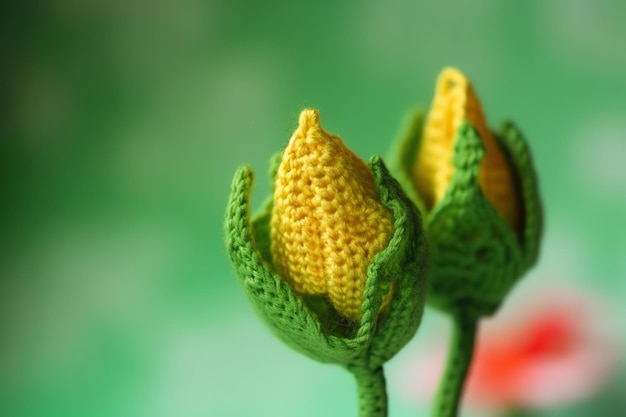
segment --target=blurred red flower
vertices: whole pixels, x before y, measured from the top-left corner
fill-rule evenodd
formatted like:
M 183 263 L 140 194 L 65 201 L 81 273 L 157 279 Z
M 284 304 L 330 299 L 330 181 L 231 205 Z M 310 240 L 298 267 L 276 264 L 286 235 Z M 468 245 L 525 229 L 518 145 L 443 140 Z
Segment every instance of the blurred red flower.
M 597 392 L 608 378 L 612 365 L 615 361 L 615 350 L 608 335 L 606 319 L 602 321 L 600 304 L 593 301 L 583 292 L 578 293 L 560 288 L 553 291 L 544 290 L 518 301 L 518 306 L 504 304 L 503 311 L 492 318 L 481 322 L 472 365 L 465 389 L 463 404 L 469 408 L 494 411 L 540 409 L 564 405 L 585 399 Z M 405 374 L 405 391 L 409 390 L 412 397 L 431 399 L 443 369 L 447 345 L 442 343 L 436 351 L 432 348 L 415 358 L 414 363 L 406 368 L 411 374 Z

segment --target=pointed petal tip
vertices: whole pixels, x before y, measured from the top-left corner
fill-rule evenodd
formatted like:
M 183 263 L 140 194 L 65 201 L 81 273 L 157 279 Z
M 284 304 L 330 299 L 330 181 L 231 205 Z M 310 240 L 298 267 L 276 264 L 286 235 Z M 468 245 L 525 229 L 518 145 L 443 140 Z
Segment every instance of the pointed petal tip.
M 310 129 L 315 128 L 321 128 L 319 120 L 319 111 L 314 109 L 305 109 L 300 112 L 299 118 L 299 124 L 296 132 L 305 135 Z
M 442 92 L 445 92 L 455 88 L 464 88 L 470 83 L 468 78 L 466 77 L 464 73 L 457 68 L 453 67 L 445 67 L 440 73 L 438 78 L 438 82 L 439 88 Z

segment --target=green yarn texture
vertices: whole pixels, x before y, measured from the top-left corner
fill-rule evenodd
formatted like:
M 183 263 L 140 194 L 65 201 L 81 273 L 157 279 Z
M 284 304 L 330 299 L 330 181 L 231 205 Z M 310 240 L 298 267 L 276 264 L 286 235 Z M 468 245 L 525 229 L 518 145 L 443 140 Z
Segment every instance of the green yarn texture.
M 386 389 L 386 383 L 382 366 L 372 369 L 368 368 L 366 363 L 357 363 L 349 365 L 348 370 L 353 373 L 357 382 L 357 388 L 359 399 L 359 417 L 387 417 L 388 408 L 387 404 L 388 400 Z
M 371 376 L 412 338 L 420 323 L 427 289 L 426 268 L 427 247 L 418 210 L 391 176 L 380 158 L 373 157 L 370 164 L 382 202 L 390 209 L 394 217 L 394 233 L 387 248 L 380 252 L 369 266 L 362 306 L 362 317 L 359 323 L 340 318 L 323 298 L 303 296 L 295 292 L 288 283 L 273 271 L 269 234 L 272 204 L 271 197 L 260 212 L 252 218 L 250 212 L 250 196 L 253 180 L 253 171 L 245 166 L 236 172 L 227 209 L 225 229 L 227 249 L 242 287 L 258 313 L 278 337 L 291 347 L 318 361 L 343 365 L 358 377 L 356 370 L 368 369 Z M 383 295 L 387 293 L 392 284 L 394 288 L 393 297 L 385 311 L 379 313 Z M 279 158 L 274 157 L 269 172 L 274 176 Z
M 438 390 L 433 413 L 434 417 L 456 417 L 459 407 L 462 393 L 467 375 L 471 364 L 473 353 L 478 321 L 477 318 L 472 316 L 463 311 L 460 311 L 452 315 L 453 325 L 452 338 L 449 349 L 445 370 Z
M 536 262 L 542 228 L 542 214 L 535 171 L 527 144 L 519 130 L 508 121 L 495 136 L 505 154 L 514 168 L 523 202 L 523 227 L 519 232 L 512 229 L 483 194 L 478 181 L 479 166 L 484 155 L 484 147 L 476 130 L 466 122 L 462 123 L 455 138 L 453 162 L 455 169 L 451 182 L 443 198 L 427 213 L 411 178 L 413 164 L 419 148 L 424 120 L 422 113 L 414 111 L 409 117 L 405 128 L 391 156 L 392 170 L 424 215 L 430 248 L 431 284 L 428 300 L 430 304 L 446 311 L 454 312 L 461 308 L 468 314 L 476 317 L 490 315 L 496 311 L 507 294 L 521 276 Z

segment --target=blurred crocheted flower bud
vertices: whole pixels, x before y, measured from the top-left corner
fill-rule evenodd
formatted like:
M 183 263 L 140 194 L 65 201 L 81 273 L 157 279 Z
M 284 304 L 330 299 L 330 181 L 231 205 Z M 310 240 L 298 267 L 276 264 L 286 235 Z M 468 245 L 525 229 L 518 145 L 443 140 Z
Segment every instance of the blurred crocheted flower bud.
M 599 392 L 608 382 L 617 359 L 617 348 L 607 325 L 609 323 L 598 301 L 591 299 L 588 292 L 576 292 L 561 286 L 552 290 L 544 289 L 510 301 L 518 301 L 506 307 L 496 319 L 485 321 L 478 339 L 475 353 L 465 389 L 465 405 L 483 415 L 507 415 L 513 412 L 520 413 L 566 407 L 590 398 Z M 443 349 L 438 345 L 427 346 L 403 368 L 403 395 L 410 400 L 429 401 L 435 390 L 437 380 L 443 369 L 444 360 Z
M 536 177 L 528 147 L 522 135 L 512 123 L 505 123 L 497 133 L 489 129 L 473 87 L 466 77 L 457 69 L 447 68 L 440 73 L 431 110 L 425 120 L 419 111 L 411 114 L 407 129 L 400 138 L 399 147 L 393 155 L 392 168 L 423 212 L 427 215 L 426 226 L 430 236 L 432 273 L 429 301 L 434 305 L 448 311 L 455 311 L 461 306 L 479 316 L 492 314 L 518 279 L 536 262 L 542 226 L 542 217 Z
M 320 126 L 318 111 L 304 110 L 300 115 L 299 124 L 288 145 L 270 170 L 274 178 L 274 194 L 251 222 L 249 211 L 249 194 L 252 182 L 252 171 L 246 167 L 240 169 L 235 177 L 226 220 L 227 248 L 245 291 L 261 316 L 286 343 L 316 360 L 341 364 L 351 369 L 365 361 L 368 368 L 376 368 L 397 353 L 414 334 L 420 322 L 426 290 L 424 265 L 426 245 L 418 211 L 388 172 L 381 159 L 376 157 L 367 165 L 345 146 L 339 137 L 328 133 Z
M 445 68 L 439 76 L 434 99 L 423 130 L 421 142 L 413 167 L 413 181 L 428 210 L 432 210 L 435 205 L 443 199 L 450 185 L 455 168 L 453 163 L 454 145 L 457 134 L 463 122 L 470 124 L 476 131 L 484 147 L 484 155 L 479 167 L 478 183 L 485 197 L 489 200 L 504 219 L 517 231 L 520 221 L 520 208 L 518 192 L 511 167 L 487 125 L 481 106 L 470 82 L 459 70 L 452 68 Z

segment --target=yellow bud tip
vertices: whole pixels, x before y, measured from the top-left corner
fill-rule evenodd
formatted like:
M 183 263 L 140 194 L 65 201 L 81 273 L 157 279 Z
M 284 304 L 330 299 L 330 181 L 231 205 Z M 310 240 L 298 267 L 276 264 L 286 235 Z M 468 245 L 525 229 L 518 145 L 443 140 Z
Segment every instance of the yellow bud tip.
M 312 109 L 304 109 L 299 116 L 299 124 L 297 129 L 295 133 L 297 135 L 302 135 L 306 136 L 309 130 L 314 128 L 321 129 L 319 118 L 319 111 Z
M 290 152 L 294 152 L 301 156 L 310 152 L 312 148 L 333 146 L 337 148 L 345 148 L 345 146 L 340 138 L 325 131 L 320 122 L 319 111 L 314 109 L 305 109 L 300 112 L 298 122 L 298 126 L 294 132 L 290 140 L 284 156 L 288 155 Z
M 450 93 L 450 90 L 457 88 L 463 89 L 467 88 L 469 82 L 465 76 L 461 71 L 456 68 L 452 67 L 445 67 L 441 72 L 438 77 L 437 86 L 437 94 L 446 94 Z

